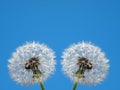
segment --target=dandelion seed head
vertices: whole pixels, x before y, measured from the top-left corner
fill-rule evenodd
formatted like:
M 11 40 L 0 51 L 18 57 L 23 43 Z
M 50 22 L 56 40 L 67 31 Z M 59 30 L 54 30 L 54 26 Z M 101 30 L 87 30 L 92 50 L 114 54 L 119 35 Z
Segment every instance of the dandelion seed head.
M 10 73 L 11 76 L 14 80 L 15 81 L 23 85 L 30 85 L 38 82 L 38 80 L 37 79 L 33 79 L 33 71 L 29 69 L 27 69 L 25 68 L 25 64 L 32 58 L 37 58 L 39 59 L 37 63 L 38 69 L 42 72 L 41 77 L 42 81 L 44 81 L 53 73 L 55 69 L 55 65 L 56 63 L 54 59 L 55 57 L 53 50 L 47 47 L 46 45 L 35 42 L 29 42 L 25 44 L 26 45 L 21 46 L 16 49 L 16 53 L 15 51 L 12 56 L 9 60 L 9 64 L 8 66 Z
M 77 77 L 76 74 L 76 73 L 79 69 L 79 67 L 77 63 L 78 63 L 78 59 L 79 57 L 83 57 L 87 59 L 88 60 L 90 65 L 91 65 L 91 69 L 89 71 L 88 69 L 86 70 L 82 69 L 84 70 L 84 75 L 83 77 L 85 78 L 79 78 L 79 82 L 83 84 L 90 85 L 94 85 L 101 82 L 102 81 L 103 81 L 107 74 L 108 72 L 109 66 L 108 62 L 110 61 L 105 57 L 105 55 L 101 50 L 99 47 L 95 46 L 88 42 L 79 42 L 79 43 L 71 45 L 69 48 L 65 49 L 64 53 L 63 51 L 63 55 L 62 57 L 63 59 L 61 63 L 62 65 L 62 69 L 67 76 L 68 76 L 73 80 L 75 81 Z

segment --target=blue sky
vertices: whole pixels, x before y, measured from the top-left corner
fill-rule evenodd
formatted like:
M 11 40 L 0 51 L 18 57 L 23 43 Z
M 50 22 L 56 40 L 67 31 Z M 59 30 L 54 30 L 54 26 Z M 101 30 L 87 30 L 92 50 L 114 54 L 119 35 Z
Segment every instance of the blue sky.
M 73 43 L 76 43 L 80 41 L 89 41 L 102 48 L 102 49 L 106 54 L 107 57 L 110 61 L 110 68 L 109 73 L 107 77 L 102 83 L 95 86 L 87 86 L 79 84 L 77 88 L 77 90 L 120 90 L 120 84 L 119 86 L 120 78 L 120 72 L 119 68 L 120 64 L 119 56 L 120 50 L 120 39 L 119 41 L 120 35 L 120 1 L 118 0 L 0 0 L 0 90 L 40 90 L 39 84 L 27 87 L 26 86 L 22 86 L 13 81 L 9 75 L 8 66 L 7 68 L 8 63 L 8 59 L 10 58 L 12 54 L 18 46 L 22 45 L 27 41 L 37 41 L 46 44 L 56 52 L 56 56 L 57 64 L 55 73 L 49 78 L 48 78 L 46 82 L 44 82 L 46 89 L 47 90 L 71 90 L 73 83 L 69 78 L 62 73 L 60 63 L 61 57 L 63 50 Z

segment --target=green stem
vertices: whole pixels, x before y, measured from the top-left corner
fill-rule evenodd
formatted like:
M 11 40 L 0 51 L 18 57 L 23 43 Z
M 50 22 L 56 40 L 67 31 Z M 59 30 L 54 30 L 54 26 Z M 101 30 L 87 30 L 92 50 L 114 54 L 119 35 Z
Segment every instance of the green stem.
M 41 80 L 40 82 L 41 90 L 45 90 L 44 86 Z
M 73 86 L 72 90 L 76 90 L 77 85 L 79 81 L 80 75 L 79 73 L 76 73 L 76 76 L 77 78 Z
M 78 84 L 78 80 L 76 80 L 73 86 L 72 90 L 76 90 L 77 84 Z
M 38 70 L 37 74 L 39 79 L 41 90 L 45 90 L 44 86 L 41 79 L 41 72 Z

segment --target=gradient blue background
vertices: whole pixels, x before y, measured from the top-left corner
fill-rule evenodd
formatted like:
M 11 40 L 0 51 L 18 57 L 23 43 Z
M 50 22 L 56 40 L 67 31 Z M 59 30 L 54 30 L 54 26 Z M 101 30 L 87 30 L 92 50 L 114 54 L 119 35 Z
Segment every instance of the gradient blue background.
M 33 41 L 33 40 L 41 42 L 46 44 L 50 47 L 56 52 L 56 56 L 57 64 L 55 74 L 53 75 L 49 78 L 47 80 L 44 84 L 45 84 L 46 90 L 71 90 L 73 83 L 69 78 L 62 73 L 60 63 L 61 57 L 63 50 L 73 43 L 76 43 L 80 41 L 89 41 L 102 48 L 102 49 L 106 54 L 107 58 L 110 59 L 110 68 L 109 73 L 107 77 L 102 83 L 95 86 L 87 86 L 79 84 L 77 88 L 77 90 L 120 90 L 120 54 L 120 39 L 119 41 L 120 35 L 120 1 L 118 0 L 0 0 L 0 90 L 40 90 L 39 84 L 27 87 L 26 86 L 22 86 L 13 81 L 9 75 L 7 66 L 8 64 L 8 59 L 12 56 L 12 52 L 14 52 L 17 47 L 24 44 L 27 41 Z

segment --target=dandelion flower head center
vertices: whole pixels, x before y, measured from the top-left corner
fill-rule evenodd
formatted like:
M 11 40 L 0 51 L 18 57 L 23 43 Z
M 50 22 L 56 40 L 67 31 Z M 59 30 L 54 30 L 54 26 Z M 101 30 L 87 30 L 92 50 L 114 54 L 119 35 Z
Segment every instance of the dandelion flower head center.
M 39 60 L 40 62 L 40 58 L 38 57 L 33 57 L 29 59 L 25 64 L 25 69 L 28 70 L 32 70 L 33 74 L 33 78 L 38 78 L 37 75 L 38 72 L 41 73 L 39 69 L 38 68 L 39 64 L 40 66 Z
M 79 68 L 78 69 L 76 73 L 76 75 L 79 75 L 79 78 L 84 78 L 84 76 L 85 78 L 84 73 L 87 69 L 88 71 L 92 69 L 93 65 L 90 61 L 90 60 L 84 57 L 78 57 L 78 63 L 77 64 Z

